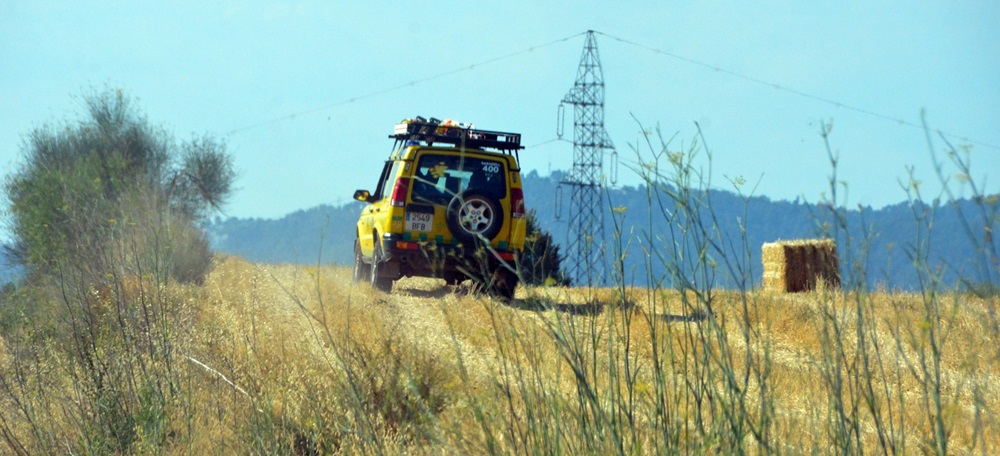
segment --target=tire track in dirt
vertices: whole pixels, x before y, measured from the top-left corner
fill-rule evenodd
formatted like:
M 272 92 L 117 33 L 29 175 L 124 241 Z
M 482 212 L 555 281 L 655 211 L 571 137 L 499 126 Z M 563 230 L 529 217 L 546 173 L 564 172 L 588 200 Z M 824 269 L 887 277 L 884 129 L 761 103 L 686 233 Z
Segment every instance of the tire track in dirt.
M 453 328 L 446 313 L 461 311 L 462 305 L 481 305 L 454 293 L 454 289 L 446 286 L 434 279 L 405 279 L 395 284 L 391 293 L 386 294 L 369 289 L 367 284 L 353 283 L 348 269 L 327 270 L 319 281 L 300 267 L 290 266 L 264 266 L 260 272 L 274 284 L 262 298 L 269 304 L 263 313 L 269 314 L 270 324 L 279 328 L 285 339 L 296 346 L 296 350 L 327 361 L 333 365 L 339 365 L 335 354 L 324 333 L 325 329 L 313 316 L 323 318 L 318 313 L 317 283 L 324 283 L 337 292 L 345 295 L 324 297 L 324 300 L 337 300 L 324 304 L 327 312 L 343 312 L 344 300 L 356 301 L 357 306 L 372 306 L 385 310 L 372 313 L 385 327 L 419 350 L 450 361 L 461 358 L 469 375 L 477 382 L 496 374 L 495 353 L 467 341 L 463 336 L 464 328 Z
M 419 348 L 449 359 L 460 358 L 470 376 L 477 373 L 481 376 L 498 375 L 495 366 L 496 354 L 469 342 L 462 337 L 463 329 L 454 328 L 448 317 L 447 312 L 461 311 L 461 305 L 481 305 L 468 303 L 468 299 L 462 299 L 449 287 L 439 284 L 433 279 L 411 279 L 395 285 L 392 294 L 391 305 L 394 311 L 393 323 L 408 330 L 403 332 L 409 341 Z

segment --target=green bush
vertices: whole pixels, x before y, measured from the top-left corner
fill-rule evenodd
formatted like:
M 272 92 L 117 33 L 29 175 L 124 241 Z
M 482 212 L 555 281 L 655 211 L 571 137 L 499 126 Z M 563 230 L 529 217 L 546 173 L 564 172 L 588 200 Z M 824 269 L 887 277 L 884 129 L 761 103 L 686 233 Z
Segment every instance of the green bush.
M 562 273 L 561 266 L 564 257 L 555 243 L 550 233 L 540 228 L 535 211 L 531 209 L 526 216 L 526 236 L 524 249 L 520 257 L 519 272 L 524 283 L 532 285 L 562 285 L 567 287 L 571 280 Z
M 104 274 L 111 268 L 108 251 L 124 238 L 133 242 L 131 251 L 148 251 L 155 261 L 162 261 L 162 251 L 175 242 L 188 243 L 171 247 L 181 255 L 170 257 L 185 263 L 174 270 L 179 280 L 196 282 L 205 273 L 192 270 L 205 267 L 210 260 L 204 237 L 195 233 L 195 224 L 224 203 L 230 194 L 235 174 L 224 143 L 209 136 L 195 138 L 180 144 L 165 130 L 152 124 L 134 107 L 131 99 L 118 90 L 103 90 L 84 96 L 86 115 L 76 123 L 59 126 L 44 125 L 29 133 L 22 149 L 24 163 L 5 179 L 3 190 L 8 200 L 14 259 L 36 274 L 54 273 L 62 268 L 86 264 L 88 269 Z M 146 248 L 136 249 L 135 241 L 147 242 Z M 202 256 L 197 259 L 189 256 L 197 252 Z

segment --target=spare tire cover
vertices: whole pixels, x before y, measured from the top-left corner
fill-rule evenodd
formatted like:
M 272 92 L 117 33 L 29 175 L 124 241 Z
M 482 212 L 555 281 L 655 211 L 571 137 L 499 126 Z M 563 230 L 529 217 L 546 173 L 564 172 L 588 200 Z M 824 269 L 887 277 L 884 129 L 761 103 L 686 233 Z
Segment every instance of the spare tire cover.
M 498 200 L 485 192 L 475 189 L 470 189 L 456 195 L 450 202 L 447 209 L 447 223 L 452 235 L 461 241 L 471 241 L 481 236 L 489 241 L 498 234 L 504 222 L 504 213 Z

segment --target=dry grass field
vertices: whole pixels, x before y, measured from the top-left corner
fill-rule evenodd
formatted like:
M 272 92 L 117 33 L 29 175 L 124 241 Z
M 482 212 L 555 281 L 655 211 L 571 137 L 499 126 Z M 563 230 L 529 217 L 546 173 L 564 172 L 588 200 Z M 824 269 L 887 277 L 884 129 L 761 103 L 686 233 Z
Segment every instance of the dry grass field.
M 0 342 L 0 413 L 4 453 L 72 452 L 76 448 L 101 448 L 100 436 L 128 436 L 132 451 L 159 454 L 346 453 L 402 454 L 560 453 L 641 454 L 672 452 L 827 453 L 836 452 L 996 454 L 1000 447 L 1000 357 L 996 325 L 998 298 L 981 299 L 965 294 L 928 295 L 821 291 L 794 294 L 695 290 L 520 288 L 514 301 L 507 304 L 429 279 L 403 279 L 389 295 L 352 283 L 349 268 L 264 265 L 220 257 L 203 287 L 125 282 L 118 300 L 161 316 L 123 340 L 148 341 L 148 348 L 131 350 L 124 346 L 94 351 L 95 365 L 131 366 L 90 375 L 60 345 L 72 344 L 49 332 L 57 327 L 7 327 Z M 104 381 L 128 391 L 122 404 L 101 403 Z M 124 339 L 95 333 L 93 342 L 114 345 Z M 113 404 L 126 412 L 114 420 L 104 412 Z M 116 318 L 113 304 L 96 318 Z M 90 299 L 90 308 L 103 305 L 99 296 Z

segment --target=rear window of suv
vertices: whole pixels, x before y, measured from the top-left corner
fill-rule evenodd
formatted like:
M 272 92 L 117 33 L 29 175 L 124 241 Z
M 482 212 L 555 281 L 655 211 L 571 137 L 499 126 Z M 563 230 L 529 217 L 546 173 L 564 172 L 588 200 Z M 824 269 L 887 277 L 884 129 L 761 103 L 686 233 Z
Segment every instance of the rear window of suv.
M 413 202 L 446 205 L 456 194 L 469 189 L 474 189 L 501 200 L 507 194 L 504 161 L 461 156 L 427 153 L 419 157 L 414 177 L 414 189 L 411 197 Z

